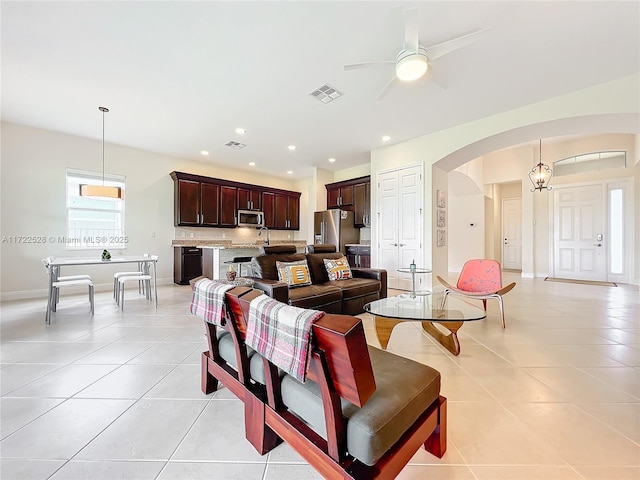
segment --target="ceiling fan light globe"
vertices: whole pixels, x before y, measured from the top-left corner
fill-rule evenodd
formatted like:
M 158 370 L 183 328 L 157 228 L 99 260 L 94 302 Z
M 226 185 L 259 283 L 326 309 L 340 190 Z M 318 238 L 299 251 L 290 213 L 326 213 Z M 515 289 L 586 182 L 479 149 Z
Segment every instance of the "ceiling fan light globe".
M 410 53 L 399 58 L 396 64 L 396 74 L 398 78 L 403 81 L 412 81 L 420 78 L 428 71 L 428 59 L 423 53 L 417 52 L 419 53 Z

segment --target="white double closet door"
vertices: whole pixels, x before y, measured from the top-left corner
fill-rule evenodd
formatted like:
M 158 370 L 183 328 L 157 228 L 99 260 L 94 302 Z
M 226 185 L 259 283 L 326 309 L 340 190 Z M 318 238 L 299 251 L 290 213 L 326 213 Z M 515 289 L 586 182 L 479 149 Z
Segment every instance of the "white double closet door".
M 398 268 L 407 268 L 414 260 L 418 267 L 425 267 L 423 249 L 423 185 L 422 166 L 418 165 L 378 174 L 377 183 L 378 241 L 378 267 L 387 270 L 388 287 L 393 289 L 412 290 L 411 274 L 397 272 Z M 420 290 L 421 284 L 427 279 L 420 275 L 416 275 L 416 288 Z

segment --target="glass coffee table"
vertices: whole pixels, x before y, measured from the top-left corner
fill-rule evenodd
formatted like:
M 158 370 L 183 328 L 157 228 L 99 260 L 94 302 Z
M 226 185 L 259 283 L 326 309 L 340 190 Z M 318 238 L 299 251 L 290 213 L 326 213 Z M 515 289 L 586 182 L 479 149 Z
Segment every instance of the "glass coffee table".
M 422 328 L 454 355 L 460 355 L 460 344 L 457 336 L 457 332 L 465 322 L 484 319 L 487 313 L 482 309 L 452 296 L 447 296 L 446 302 L 443 306 L 443 293 L 439 292 L 428 295 L 419 295 L 403 294 L 374 301 L 365 305 L 363 310 L 373 315 L 375 328 L 378 339 L 383 349 L 386 349 L 393 329 L 399 323 L 409 321 L 418 321 L 422 323 Z M 438 324 L 445 328 L 444 332 L 433 324 Z

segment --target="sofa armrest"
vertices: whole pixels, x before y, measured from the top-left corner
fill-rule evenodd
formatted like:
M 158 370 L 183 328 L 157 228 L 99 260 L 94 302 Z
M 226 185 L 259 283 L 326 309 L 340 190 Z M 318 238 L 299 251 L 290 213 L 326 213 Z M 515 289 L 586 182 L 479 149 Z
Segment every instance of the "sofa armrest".
M 254 288 L 261 290 L 270 297 L 282 303 L 289 304 L 289 288 L 286 283 L 275 280 L 264 279 L 256 277 L 243 277 L 254 281 Z
M 380 298 L 387 298 L 387 271 L 383 269 L 362 268 L 354 267 L 351 268 L 352 273 L 355 278 L 365 278 L 374 279 L 380 281 L 381 285 L 380 292 Z

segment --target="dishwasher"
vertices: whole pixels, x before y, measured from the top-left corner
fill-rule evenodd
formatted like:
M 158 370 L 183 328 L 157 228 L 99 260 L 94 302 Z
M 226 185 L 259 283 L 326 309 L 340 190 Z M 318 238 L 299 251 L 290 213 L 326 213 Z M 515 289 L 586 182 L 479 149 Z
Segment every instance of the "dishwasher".
M 193 247 L 174 247 L 174 283 L 181 285 L 187 285 L 191 279 L 198 277 L 202 275 L 202 249 Z

